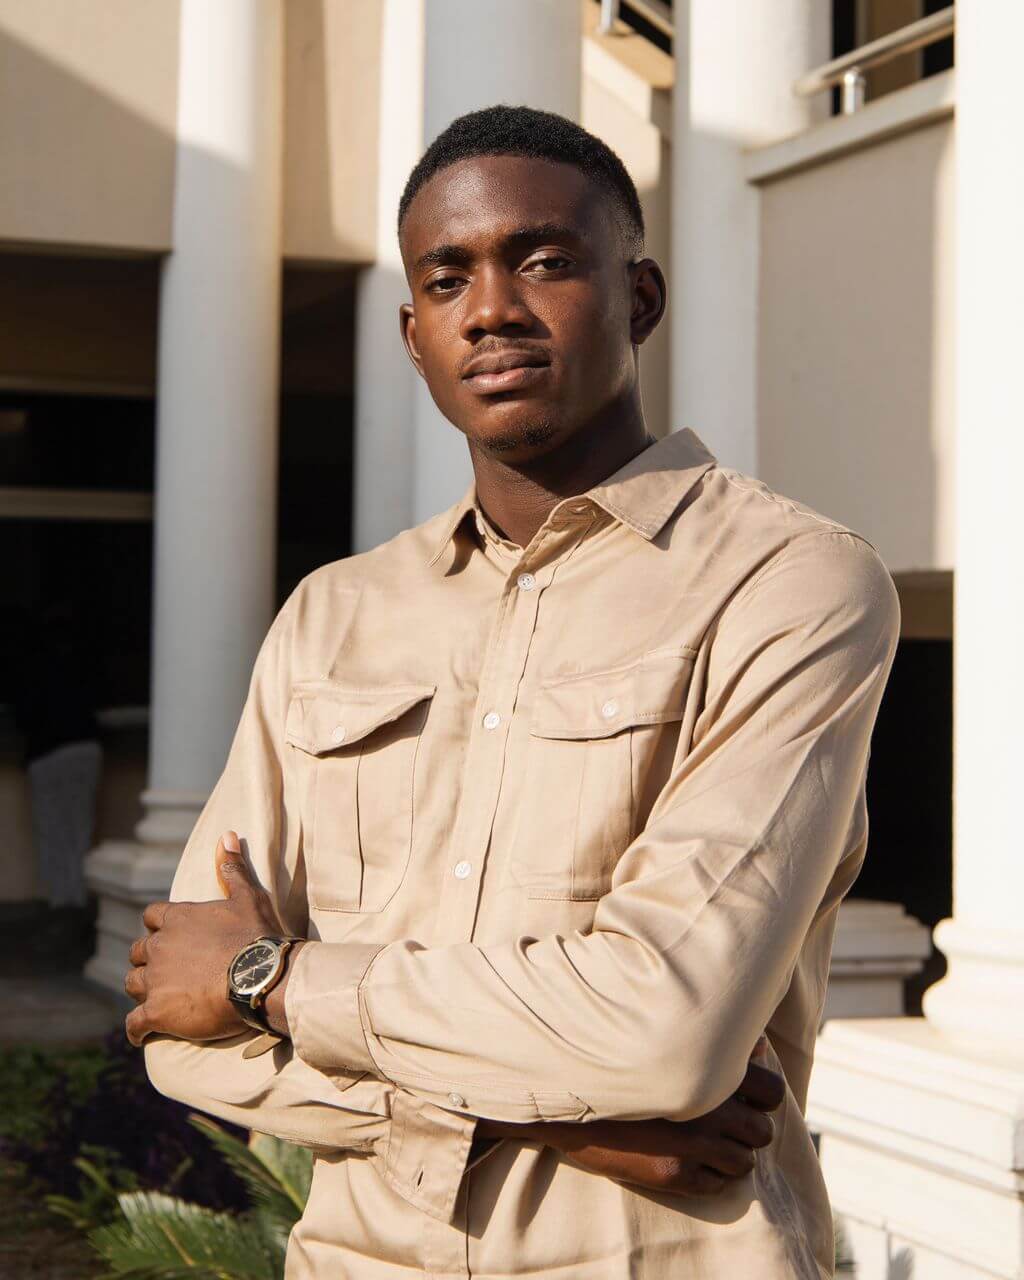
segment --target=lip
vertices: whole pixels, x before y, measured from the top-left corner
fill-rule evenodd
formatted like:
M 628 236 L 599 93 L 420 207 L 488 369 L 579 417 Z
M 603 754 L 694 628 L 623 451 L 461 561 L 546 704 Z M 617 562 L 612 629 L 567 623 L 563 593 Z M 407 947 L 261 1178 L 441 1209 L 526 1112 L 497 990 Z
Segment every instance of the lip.
M 479 372 L 465 375 L 464 380 L 467 386 L 476 393 L 485 395 L 518 390 L 531 387 L 544 378 L 550 371 L 550 364 L 519 364 L 500 370 Z

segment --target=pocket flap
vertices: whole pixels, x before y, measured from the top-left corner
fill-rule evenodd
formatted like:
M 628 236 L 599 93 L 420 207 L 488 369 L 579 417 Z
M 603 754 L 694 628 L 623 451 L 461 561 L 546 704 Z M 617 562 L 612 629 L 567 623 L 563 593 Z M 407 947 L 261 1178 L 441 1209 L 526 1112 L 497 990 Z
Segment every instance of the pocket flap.
M 530 731 L 533 736 L 561 739 L 585 739 L 609 737 L 629 727 L 673 721 L 682 719 L 694 660 L 693 650 L 687 648 L 651 652 L 628 666 L 550 679 L 540 686 L 535 694 Z
M 328 680 L 301 681 L 293 685 L 285 725 L 285 737 L 288 742 L 312 754 L 319 755 L 347 747 L 383 725 L 399 718 L 414 706 L 432 697 L 436 690 L 436 685 L 412 685 L 366 688 L 347 686 Z

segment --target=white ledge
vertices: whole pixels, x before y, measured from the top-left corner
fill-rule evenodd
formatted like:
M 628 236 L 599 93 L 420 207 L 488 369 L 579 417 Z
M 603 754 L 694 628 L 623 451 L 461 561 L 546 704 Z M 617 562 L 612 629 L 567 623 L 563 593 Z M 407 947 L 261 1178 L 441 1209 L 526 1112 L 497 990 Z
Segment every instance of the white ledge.
M 834 116 L 805 132 L 766 146 L 746 151 L 743 156 L 746 179 L 753 184 L 766 183 L 801 170 L 826 163 L 846 154 L 932 124 L 954 115 L 956 90 L 955 69 L 951 69 L 879 98 L 853 114 Z

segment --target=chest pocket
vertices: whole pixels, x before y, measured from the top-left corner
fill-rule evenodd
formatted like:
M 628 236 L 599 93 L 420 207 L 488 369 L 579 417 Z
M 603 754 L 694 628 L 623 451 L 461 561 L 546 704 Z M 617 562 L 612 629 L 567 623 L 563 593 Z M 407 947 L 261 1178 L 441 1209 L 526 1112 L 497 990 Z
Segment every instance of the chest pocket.
M 285 726 L 286 742 L 296 748 L 309 906 L 324 911 L 379 912 L 389 903 L 405 877 L 411 851 L 415 765 L 425 720 L 436 686 L 349 687 L 326 679 L 294 683 Z
M 544 681 L 537 689 L 533 704 L 523 790 L 510 861 L 511 876 L 530 898 L 591 901 L 607 894 L 616 864 L 637 831 L 639 797 L 650 788 L 649 774 L 657 759 L 667 760 L 679 731 L 671 726 L 682 719 L 694 661 L 694 651 L 683 647 L 649 653 L 630 665 Z

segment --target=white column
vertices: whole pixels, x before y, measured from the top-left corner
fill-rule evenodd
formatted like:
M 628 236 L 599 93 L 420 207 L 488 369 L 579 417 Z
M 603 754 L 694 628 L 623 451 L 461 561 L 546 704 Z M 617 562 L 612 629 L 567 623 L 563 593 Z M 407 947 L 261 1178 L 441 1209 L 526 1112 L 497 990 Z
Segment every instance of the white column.
M 494 104 L 525 105 L 579 119 L 582 52 L 581 14 L 576 0 L 516 0 L 427 0 L 425 67 L 425 139 L 427 144 L 460 114 Z M 465 437 L 440 414 L 423 383 L 417 386 L 413 522 L 422 521 L 460 497 L 472 473 Z
M 758 193 L 744 178 L 741 152 L 801 131 L 828 111 L 826 95 L 812 104 L 794 97 L 791 85 L 799 75 L 830 58 L 830 6 L 818 0 L 679 0 L 676 6 L 674 118 L 673 127 L 673 216 L 672 273 L 669 314 L 673 357 L 672 429 L 690 426 L 702 436 L 724 464 L 755 475 L 757 470 L 756 337 L 758 277 Z
M 89 879 L 101 896 L 98 948 L 86 971 L 91 978 L 120 990 L 127 944 L 139 931 L 139 906 L 166 893 L 181 849 L 222 767 L 245 695 L 252 662 L 274 612 L 280 289 L 283 11 L 279 0 L 182 0 L 180 29 L 178 123 L 173 251 L 163 265 L 159 315 L 153 649 L 148 787 L 141 797 L 146 814 L 136 828 L 137 843 L 104 844 L 89 856 Z
M 1024 535 L 1019 516 L 1019 477 L 1024 471 L 1024 400 L 1019 377 L 1024 339 L 1024 254 L 1021 250 L 1021 212 L 1024 207 L 1024 162 L 1005 154 L 1000 140 L 1024 126 L 1024 103 L 1014 85 L 1014 51 L 1024 39 L 1024 7 L 999 4 L 981 20 L 978 0 L 970 0 L 957 9 L 956 207 L 957 385 L 954 707 L 954 918 L 939 925 L 935 940 L 949 960 L 949 976 L 928 993 L 925 1013 L 933 1024 L 972 1043 L 991 1040 L 993 1049 L 1011 1044 L 1024 1069 L 1024 836 L 1021 815 L 1024 721 L 1024 663 L 1020 652 L 1024 627 Z
M 396 226 L 398 203 L 408 175 L 423 151 L 424 0 L 383 0 L 381 47 L 377 163 L 377 256 L 374 265 L 361 271 L 356 287 L 355 356 L 353 550 L 367 551 L 412 524 L 413 499 L 416 386 L 418 379 L 400 340 L 399 307 L 409 296 L 399 251 Z
M 831 963 L 823 1019 L 901 1016 L 905 1011 L 905 981 L 919 973 L 931 952 L 930 931 L 897 903 L 849 897 L 840 908 L 832 950 Z
M 408 298 L 393 229 L 404 181 L 426 144 L 460 114 L 493 104 L 528 105 L 579 119 L 582 46 L 580 9 L 572 0 L 386 0 L 382 72 L 378 263 L 363 274 L 357 306 L 356 483 L 355 549 L 364 549 L 440 511 L 460 496 L 472 474 L 465 438 L 438 412 L 424 384 L 412 373 L 399 338 L 397 307 Z M 418 49 L 418 66 L 410 63 Z
M 1024 289 L 1024 256 L 1020 251 L 1020 210 L 1024 202 L 1024 167 L 1002 144 L 1024 127 L 1024 106 L 1017 91 L 1014 53 L 1024 40 L 1024 7 L 967 0 L 957 6 L 957 521 L 955 580 L 954 771 L 954 916 L 934 934 L 949 963 L 948 975 L 924 996 L 925 1018 L 856 1023 L 830 1022 L 822 1036 L 812 1088 L 812 1112 L 822 1133 L 822 1158 L 834 1205 L 846 1222 L 862 1280 L 886 1280 L 895 1273 L 952 1280 L 1024 1276 L 1024 842 L 1020 825 L 1021 726 L 1024 721 L 1024 672 L 1018 647 L 1024 608 L 1018 482 L 1024 462 L 1019 364 L 1024 335 L 1020 298 Z

